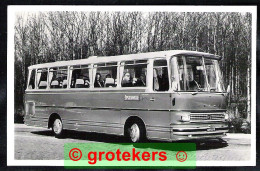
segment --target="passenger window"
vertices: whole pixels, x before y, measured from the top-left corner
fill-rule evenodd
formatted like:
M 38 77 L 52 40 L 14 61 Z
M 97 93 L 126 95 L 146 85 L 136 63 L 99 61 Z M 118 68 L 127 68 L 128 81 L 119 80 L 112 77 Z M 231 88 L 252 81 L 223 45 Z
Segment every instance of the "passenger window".
M 31 73 L 29 81 L 28 89 L 35 89 L 35 71 L 36 73 L 35 69 L 31 71 Z
M 156 91 L 168 91 L 169 89 L 169 83 L 168 72 L 167 61 L 165 60 L 156 60 L 154 61 L 153 78 L 153 90 Z
M 67 67 L 61 67 L 57 68 L 50 68 L 49 71 L 49 81 L 50 85 L 49 85 L 51 89 L 54 89 L 67 88 Z
M 146 83 L 147 67 L 147 61 L 141 60 L 143 61 L 129 61 L 125 62 L 124 69 L 122 75 L 123 75 L 121 83 L 122 88 L 123 87 L 146 87 Z
M 90 83 L 89 70 L 88 66 L 75 66 L 71 67 L 72 74 L 70 75 L 72 75 L 71 79 L 71 83 L 70 87 L 73 88 L 88 88 L 90 87 Z
M 37 79 L 36 77 L 37 83 L 37 88 L 40 89 L 46 89 L 47 87 L 47 77 L 48 73 L 47 69 L 38 69 L 37 72 Z
M 116 87 L 117 85 L 117 63 L 115 62 L 111 63 L 98 64 L 94 67 L 98 68 L 96 69 L 94 85 L 95 88 L 110 87 Z

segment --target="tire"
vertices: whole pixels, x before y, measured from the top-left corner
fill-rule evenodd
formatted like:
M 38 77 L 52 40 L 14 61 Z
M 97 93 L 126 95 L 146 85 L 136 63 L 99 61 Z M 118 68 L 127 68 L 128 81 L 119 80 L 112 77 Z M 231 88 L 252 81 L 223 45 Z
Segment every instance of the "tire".
M 130 142 L 135 143 L 144 142 L 146 139 L 145 127 L 143 123 L 139 121 L 138 123 L 138 121 L 134 121 L 129 124 L 128 131 L 128 138 Z
M 64 130 L 63 129 L 63 125 L 61 119 L 57 118 L 56 118 L 53 123 L 52 126 L 52 130 L 56 138 L 61 138 L 63 134 Z

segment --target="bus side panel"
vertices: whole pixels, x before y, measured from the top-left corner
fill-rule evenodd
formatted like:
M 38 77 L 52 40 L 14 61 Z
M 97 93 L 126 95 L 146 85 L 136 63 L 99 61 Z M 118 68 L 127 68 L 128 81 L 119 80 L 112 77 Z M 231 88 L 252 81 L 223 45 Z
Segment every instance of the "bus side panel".
M 129 108 L 128 110 L 122 110 L 121 113 L 122 114 L 121 118 L 122 124 L 125 124 L 126 120 L 130 117 L 132 116 L 136 116 L 142 119 L 144 123 L 146 128 L 147 138 L 149 139 L 166 140 L 170 140 L 170 120 L 171 120 L 169 108 L 171 103 L 170 100 L 170 94 L 168 93 L 145 93 L 133 94 L 127 93 L 121 95 L 126 96 L 139 96 L 139 100 L 137 101 L 131 101 L 125 100 L 124 99 L 123 104 L 125 108 Z M 135 109 L 136 110 L 130 110 L 132 109 L 130 108 Z
M 169 93 L 156 93 L 134 92 L 130 92 L 126 91 L 122 92 L 89 92 L 85 91 L 71 92 L 47 92 L 30 94 L 27 99 L 35 102 L 35 116 L 46 118 L 45 127 L 47 126 L 47 122 L 49 117 L 52 113 L 56 113 L 60 115 L 65 129 L 104 133 L 120 135 L 124 135 L 124 125 L 127 119 L 131 116 L 137 116 L 144 121 L 147 131 L 148 138 L 153 139 L 169 139 L 170 135 L 170 111 L 169 111 L 171 103 Z
M 142 119 L 145 125 L 146 129 L 146 134 L 148 139 L 167 140 L 171 139 L 170 138 L 170 119 L 169 112 L 163 111 L 137 111 L 129 110 L 125 110 L 123 111 L 122 112 L 122 122 L 124 122 L 131 116 L 136 116 Z
M 78 130 L 82 131 L 97 132 L 112 134 L 123 135 L 123 125 L 120 124 L 120 116 L 121 114 L 120 109 L 121 103 L 120 105 L 121 98 L 119 98 L 120 94 L 115 93 L 106 93 L 106 94 L 94 92 L 53 92 L 49 93 L 37 93 L 29 95 L 27 99 L 29 99 L 35 103 L 35 117 L 42 117 L 46 118 L 46 123 L 51 114 L 55 113 L 59 114 L 61 118 L 64 125 L 64 129 Z
M 106 110 L 99 110 L 87 109 L 75 108 L 73 109 L 65 109 L 66 113 L 65 111 L 61 116 L 63 118 L 64 128 L 66 129 L 82 131 L 94 132 L 105 133 L 110 134 L 123 135 L 123 130 L 122 132 L 123 125 L 121 125 L 117 122 L 116 121 L 115 123 L 116 119 L 112 120 L 113 116 L 114 117 L 120 116 L 120 112 L 118 111 Z M 111 120 L 107 119 L 111 117 Z

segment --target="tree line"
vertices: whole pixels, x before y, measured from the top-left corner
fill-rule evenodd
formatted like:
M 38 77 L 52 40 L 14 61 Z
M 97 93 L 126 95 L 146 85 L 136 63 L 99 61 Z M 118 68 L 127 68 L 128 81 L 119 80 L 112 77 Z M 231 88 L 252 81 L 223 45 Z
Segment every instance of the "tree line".
M 205 13 L 201 12 L 97 12 L 71 12 L 66 11 L 62 12 L 16 13 L 15 32 L 14 38 L 15 42 L 15 105 L 16 109 L 22 108 L 23 104 L 23 99 L 28 72 L 27 67 L 34 64 L 64 60 L 70 60 L 87 58 L 90 56 L 106 56 L 145 52 L 161 51 L 166 50 L 193 50 L 211 53 L 222 56 L 221 67 L 224 80 L 225 86 L 230 85 L 231 89 L 228 100 L 229 107 L 234 117 L 241 117 L 250 119 L 250 115 L 251 53 L 251 23 L 252 18 L 251 13 L 223 13 L 209 12 Z

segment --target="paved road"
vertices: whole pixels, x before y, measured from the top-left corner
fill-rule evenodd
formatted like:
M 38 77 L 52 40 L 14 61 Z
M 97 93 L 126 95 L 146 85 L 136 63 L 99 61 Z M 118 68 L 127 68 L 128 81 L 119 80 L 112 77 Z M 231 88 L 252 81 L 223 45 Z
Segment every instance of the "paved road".
M 66 137 L 62 139 L 58 139 L 53 136 L 51 130 L 41 128 L 29 127 L 25 125 L 21 124 L 15 124 L 15 159 L 19 159 L 46 160 L 62 160 L 64 151 L 64 143 L 75 143 L 98 142 L 104 142 L 108 143 L 113 142 L 124 142 L 125 140 L 121 137 L 102 134 L 91 133 L 75 132 L 72 131 L 66 132 Z M 223 138 L 224 142 L 220 142 L 216 140 L 206 141 L 197 141 L 197 161 L 216 160 L 222 161 L 235 160 L 250 160 L 250 134 L 229 134 Z

